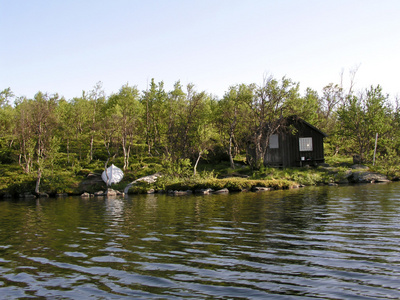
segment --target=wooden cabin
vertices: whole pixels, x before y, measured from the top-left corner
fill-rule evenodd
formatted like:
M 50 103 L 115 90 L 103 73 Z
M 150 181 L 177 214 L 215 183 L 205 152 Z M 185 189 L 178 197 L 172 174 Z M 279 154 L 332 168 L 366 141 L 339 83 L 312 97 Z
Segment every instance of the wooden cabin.
M 297 116 L 292 116 L 287 118 L 286 118 L 278 132 L 276 132 L 270 137 L 267 150 L 264 159 L 264 165 L 268 166 L 287 167 L 295 167 L 309 165 L 316 165 L 325 162 L 324 155 L 323 140 L 327 135 L 312 125 Z

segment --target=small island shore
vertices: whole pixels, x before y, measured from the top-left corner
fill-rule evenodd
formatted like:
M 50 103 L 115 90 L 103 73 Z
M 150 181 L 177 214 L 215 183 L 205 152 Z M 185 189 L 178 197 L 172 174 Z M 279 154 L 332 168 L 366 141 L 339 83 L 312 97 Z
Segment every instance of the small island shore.
M 211 172 L 205 171 L 201 172 L 196 175 L 190 175 L 188 171 L 181 175 L 164 174 L 159 171 L 149 175 L 141 176 L 132 180 L 132 172 L 127 174 L 123 181 L 108 188 L 101 178 L 101 173 L 89 171 L 82 172 L 74 178 L 70 178 L 70 183 L 63 186 L 44 185 L 43 193 L 37 194 L 33 193 L 33 180 L 30 184 L 11 185 L 0 193 L 0 198 L 31 198 L 64 197 L 71 195 L 75 195 L 83 197 L 119 197 L 127 195 L 140 194 L 163 193 L 173 196 L 177 196 L 193 194 L 220 194 L 234 192 L 262 192 L 274 190 L 290 189 L 316 185 L 327 185 L 334 186 L 346 184 L 377 183 L 397 181 L 398 177 L 381 174 L 367 166 L 358 164 L 329 166 L 329 164 L 322 164 L 316 167 L 288 168 L 284 169 L 274 168 L 264 168 L 254 172 L 244 165 L 239 165 L 237 169 L 221 169 L 218 173 L 213 170 Z M 152 168 L 148 168 L 143 172 L 149 172 Z

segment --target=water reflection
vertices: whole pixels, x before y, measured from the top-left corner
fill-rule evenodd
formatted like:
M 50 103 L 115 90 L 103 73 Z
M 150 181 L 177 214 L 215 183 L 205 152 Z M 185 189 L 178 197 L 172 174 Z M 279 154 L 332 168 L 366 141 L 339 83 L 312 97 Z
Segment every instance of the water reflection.
M 106 198 L 86 199 L 76 198 L 4 201 L 0 203 L 0 294 L 6 298 L 38 297 L 71 299 L 192 298 L 259 298 L 290 299 L 298 297 L 309 298 L 345 299 L 356 297 L 367 298 L 400 298 L 398 277 L 400 273 L 399 184 L 336 187 L 321 187 L 263 193 L 243 193 L 228 195 L 170 197 L 165 195 L 148 195 L 123 198 Z

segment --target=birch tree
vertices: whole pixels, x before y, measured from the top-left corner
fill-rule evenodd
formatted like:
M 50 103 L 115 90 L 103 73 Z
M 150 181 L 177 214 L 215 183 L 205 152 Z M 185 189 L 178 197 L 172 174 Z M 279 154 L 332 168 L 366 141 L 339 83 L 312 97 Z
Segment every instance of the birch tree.
M 253 97 L 248 104 L 250 108 L 250 112 L 248 120 L 247 119 L 250 134 L 248 138 L 247 157 L 250 164 L 254 169 L 259 169 L 263 163 L 263 160 L 265 156 L 270 136 L 278 131 L 281 127 L 284 121 L 284 117 L 288 110 L 288 103 L 290 98 L 299 97 L 298 90 L 300 89 L 298 84 L 284 77 L 279 81 L 271 77 L 265 79 L 263 85 L 258 87 L 257 88 Z
M 141 139 L 144 133 L 140 130 L 142 127 L 142 122 L 143 108 L 140 104 L 139 99 L 139 90 L 134 86 L 130 86 L 127 84 L 121 87 L 118 93 L 110 96 L 107 105 L 111 115 L 115 122 L 116 129 L 117 129 L 123 152 L 124 160 L 124 164 L 123 169 L 126 170 L 129 166 L 129 160 L 131 151 L 133 144 Z
M 0 92 L 0 162 L 6 162 L 10 163 L 12 160 L 12 147 L 15 139 L 14 135 L 15 129 L 15 119 L 14 121 L 15 110 L 9 102 L 15 97 L 13 93 L 9 87 Z
M 105 94 L 102 88 L 102 83 L 98 82 L 90 92 L 89 95 L 90 116 L 90 120 L 88 126 L 90 129 L 90 143 L 89 162 L 93 160 L 94 144 L 97 133 L 99 126 L 100 121 L 98 117 L 105 102 Z
M 348 96 L 345 102 L 338 111 L 339 123 L 337 134 L 344 137 L 346 141 L 346 149 L 349 154 L 359 154 L 362 163 L 371 157 L 377 132 L 382 138 L 389 133 L 391 126 L 390 112 L 388 102 L 388 96 L 382 93 L 382 88 L 378 85 L 369 89 L 357 96 Z
M 242 85 L 233 86 L 229 88 L 228 92 L 226 92 L 222 100 L 218 102 L 218 123 L 220 126 L 220 133 L 225 143 L 230 162 L 231 168 L 235 169 L 234 158 L 239 151 L 240 143 L 243 139 L 243 136 L 247 134 L 248 128 L 245 124 L 245 117 L 248 113 L 248 106 L 245 104 L 252 102 L 254 90 L 254 85 L 246 85 L 242 84 Z
M 166 130 L 166 119 L 168 115 L 168 111 L 166 109 L 167 94 L 164 88 L 164 84 L 162 81 L 157 84 L 154 79 L 152 79 L 148 90 L 144 91 L 141 100 L 141 102 L 145 110 L 144 120 L 145 128 L 146 142 L 148 150 L 148 154 L 152 156 L 152 150 L 158 154 L 159 154 L 159 149 L 163 148 L 165 144 Z
M 39 195 L 41 180 L 44 172 L 49 162 L 54 162 L 55 156 L 58 149 L 58 141 L 55 134 L 58 125 L 58 121 L 55 112 L 59 98 L 57 94 L 50 95 L 39 92 L 31 99 L 22 99 L 17 102 L 17 111 L 16 116 L 19 151 L 19 162 L 26 173 L 31 173 L 33 166 L 36 168 L 36 180 L 35 193 Z

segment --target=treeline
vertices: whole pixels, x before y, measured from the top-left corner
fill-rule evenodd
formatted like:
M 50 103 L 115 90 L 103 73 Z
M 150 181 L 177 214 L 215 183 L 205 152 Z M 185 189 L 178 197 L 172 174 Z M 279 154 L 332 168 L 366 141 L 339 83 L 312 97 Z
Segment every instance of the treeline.
M 229 160 L 233 169 L 236 155 L 247 155 L 247 161 L 255 170 L 262 165 L 269 137 L 279 126 L 283 116 L 297 115 L 328 134 L 325 147 L 327 155 L 359 155 L 362 161 L 372 161 L 376 133 L 380 134 L 376 155 L 381 163 L 398 163 L 397 159 L 400 142 L 400 108 L 398 98 L 391 102 L 380 86 L 372 86 L 362 91 L 354 92 L 351 87 L 347 92 L 338 84 L 329 84 L 323 90 L 321 95 L 309 88 L 301 95 L 299 84 L 287 78 L 278 79 L 271 77 L 264 79 L 263 84 L 237 85 L 230 87 L 221 100 L 203 91 L 198 91 L 192 83 L 184 88 L 178 80 L 171 91 L 166 90 L 162 81 L 157 83 L 153 79 L 146 91 L 139 91 L 136 86 L 123 85 L 118 92 L 106 96 L 100 82 L 87 92 L 83 92 L 82 96 L 67 100 L 58 95 L 39 92 L 32 98 L 16 97 L 9 87 L 0 93 L 0 164 L 19 164 L 24 172 L 37 174 L 37 192 L 43 174 L 59 168 L 80 169 L 94 160 L 100 160 L 106 165 L 117 160 L 123 169 L 129 170 L 131 162 L 150 156 L 162 157 L 164 161 L 174 164 L 182 160 L 191 161 L 195 173 L 200 159 L 212 161 Z

